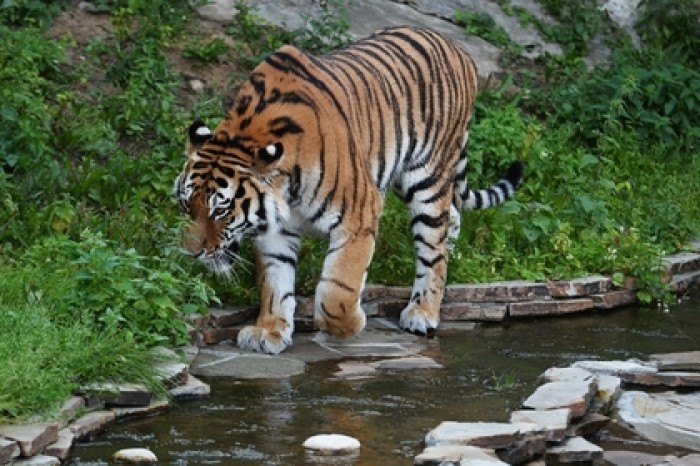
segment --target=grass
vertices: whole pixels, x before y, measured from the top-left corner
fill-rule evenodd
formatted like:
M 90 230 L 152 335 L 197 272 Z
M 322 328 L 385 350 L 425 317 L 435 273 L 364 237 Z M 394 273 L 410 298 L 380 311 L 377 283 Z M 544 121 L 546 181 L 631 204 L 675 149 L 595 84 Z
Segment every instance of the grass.
M 257 300 L 253 267 L 239 268 L 235 281 L 221 281 L 178 252 L 182 221 L 172 196 L 172 183 L 180 169 L 187 124 L 197 116 L 216 124 L 228 82 L 195 96 L 185 85 L 177 65 L 184 63 L 203 73 L 222 65 L 231 77 L 242 77 L 262 58 L 283 43 L 294 43 L 318 54 L 348 42 L 348 24 L 342 2 L 335 0 L 320 18 L 307 17 L 305 29 L 285 32 L 264 23 L 253 9 L 243 7 L 227 33 L 233 41 L 209 37 L 197 27 L 188 0 L 102 0 L 94 3 L 110 18 L 110 26 L 85 43 L 70 37 L 56 41 L 45 34 L 60 10 L 72 2 L 8 2 L 0 14 L 0 82 L 0 276 L 4 277 L 0 305 L 0 380 L 0 416 L 4 422 L 47 416 L 78 386 L 97 381 L 142 381 L 161 391 L 149 367 L 149 347 L 186 342 L 185 319 L 216 301 L 243 303 Z M 512 78 L 505 78 L 503 88 L 480 93 L 471 133 L 469 183 L 481 186 L 493 183 L 511 160 L 518 157 L 526 163 L 526 180 L 517 197 L 496 210 L 464 213 L 462 232 L 450 261 L 449 281 L 470 283 L 506 279 L 544 280 L 598 273 L 640 277 L 640 298 L 648 301 L 670 298 L 658 275 L 662 255 L 678 250 L 700 233 L 700 204 L 687 201 L 700 198 L 697 115 L 700 80 L 697 71 L 698 34 L 691 33 L 697 22 L 684 20 L 698 7 L 684 0 L 675 14 L 663 15 L 663 28 L 644 16 L 651 29 L 639 33 L 647 46 L 638 52 L 621 39 L 613 43 L 615 58 L 610 67 L 587 69 L 582 60 L 588 43 L 579 39 L 610 29 L 588 2 L 577 5 L 548 0 L 545 7 L 563 22 L 571 21 L 584 33 L 571 38 L 562 31 L 549 32 L 564 43 L 566 54 L 531 63 L 513 59 Z M 391 284 L 409 284 L 413 276 L 413 252 L 406 209 L 395 196 L 388 197 L 368 281 Z M 326 250 L 324 241 L 304 240 L 298 274 L 298 292 L 312 294 Z M 482 34 L 517 53 L 504 31 L 490 29 L 489 18 L 466 14 L 463 19 L 472 34 Z M 648 11 L 664 11 L 665 0 L 649 0 Z M 519 92 L 511 92 L 512 81 L 522 86 Z

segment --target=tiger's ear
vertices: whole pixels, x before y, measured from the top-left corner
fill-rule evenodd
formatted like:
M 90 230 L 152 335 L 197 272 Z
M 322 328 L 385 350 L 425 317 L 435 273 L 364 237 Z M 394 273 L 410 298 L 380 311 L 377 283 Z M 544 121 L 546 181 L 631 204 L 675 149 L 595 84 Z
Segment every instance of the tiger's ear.
M 258 150 L 257 156 L 258 160 L 262 162 L 266 165 L 268 165 L 280 159 L 284 152 L 284 147 L 281 142 L 276 142 Z
M 193 151 L 190 149 L 198 149 L 212 137 L 212 132 L 202 121 L 198 119 L 191 124 L 189 128 L 189 141 L 188 154 L 189 154 Z

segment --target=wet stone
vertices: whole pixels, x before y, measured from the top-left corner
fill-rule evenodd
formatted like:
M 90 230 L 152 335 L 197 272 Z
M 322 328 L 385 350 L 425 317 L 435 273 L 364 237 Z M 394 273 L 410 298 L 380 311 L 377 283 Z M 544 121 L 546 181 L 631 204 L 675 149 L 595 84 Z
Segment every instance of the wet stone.
M 532 434 L 537 427 L 533 424 L 522 424 L 487 422 L 466 422 L 444 421 L 425 435 L 425 446 L 456 445 L 467 445 L 497 449 L 506 448 L 523 438 L 528 433 Z
M 57 441 L 49 445 L 43 451 L 48 455 L 56 457 L 64 461 L 68 457 L 71 448 L 75 440 L 75 436 L 69 428 L 64 428 L 59 431 Z
M 650 393 L 635 391 L 628 391 L 623 393 L 617 404 L 619 417 L 627 424 L 633 426 L 636 432 L 653 441 L 679 446 L 693 450 L 700 451 L 700 399 L 700 392 L 681 394 L 674 392 Z
M 588 412 L 581 418 L 570 425 L 566 432 L 566 436 L 573 437 L 578 436 L 587 437 L 597 432 L 610 422 L 610 418 L 601 414 L 592 412 Z
M 84 415 L 69 425 L 69 428 L 78 439 L 94 434 L 102 430 L 116 419 L 115 413 L 111 411 L 94 411 Z
M 523 317 L 549 315 L 561 315 L 589 310 L 594 308 L 593 300 L 589 298 L 574 298 L 576 299 L 558 300 L 545 300 L 525 302 L 514 302 L 509 305 L 509 313 L 511 317 Z
M 42 454 L 38 454 L 30 458 L 18 460 L 15 461 L 11 464 L 18 466 L 56 466 L 60 465 L 60 461 L 58 458 L 51 456 Z
M 548 382 L 561 382 L 565 381 L 570 382 L 588 382 L 595 379 L 595 375 L 589 371 L 581 368 L 571 367 L 567 367 L 561 368 L 557 367 L 553 367 L 546 370 L 543 374 L 543 379 Z
M 620 377 L 623 382 L 634 384 L 649 386 L 684 387 L 700 387 L 700 372 L 663 371 L 665 372 L 621 372 Z
M 140 417 L 160 413 L 166 411 L 170 408 L 170 403 L 166 400 L 155 400 L 147 406 L 143 407 L 124 407 L 114 408 L 111 410 L 118 419 L 129 417 Z
M 80 396 L 72 396 L 65 402 L 59 410 L 58 417 L 62 419 L 72 419 L 76 416 L 77 412 L 85 407 L 85 399 Z
M 636 303 L 637 299 L 636 292 L 632 290 L 621 289 L 623 290 L 616 290 L 601 294 L 593 294 L 589 296 L 593 301 L 594 307 L 597 309 L 611 309 Z
M 343 434 L 319 434 L 307 438 L 303 444 L 304 448 L 328 454 L 346 454 L 355 452 L 360 449 L 361 445 L 357 439 Z
M 539 430 L 543 432 L 545 440 L 549 442 L 555 441 L 556 442 L 563 440 L 571 418 L 571 411 L 569 408 L 542 410 L 522 410 L 511 412 L 510 423 L 528 423 L 535 424 Z
M 204 398 L 209 396 L 211 392 L 210 386 L 188 373 L 188 377 L 184 384 L 173 388 L 169 390 L 170 395 L 177 400 L 191 400 Z
M 334 378 L 339 379 L 355 380 L 368 378 L 377 375 L 377 370 L 376 365 L 357 361 L 348 361 L 346 362 L 342 362 L 338 364 L 338 370 L 333 375 Z
M 95 384 L 82 388 L 88 397 L 99 399 L 104 405 L 113 406 L 147 406 L 151 400 L 151 393 L 144 385 L 128 384 L 118 385 L 107 383 L 105 384 Z
M 605 293 L 609 291 L 611 287 L 611 278 L 600 276 L 591 276 L 577 279 L 552 282 L 548 283 L 549 291 L 552 297 L 559 298 L 571 298 L 588 296 L 592 294 L 596 294 Z
M 460 321 L 464 320 L 473 321 L 502 321 L 507 315 L 508 308 L 506 304 L 491 304 L 469 303 L 446 303 L 441 306 L 440 313 L 441 321 Z
M 414 356 L 416 357 L 394 358 L 379 361 L 372 364 L 372 365 L 376 366 L 379 371 L 405 371 L 417 369 L 438 369 L 444 367 L 430 358 L 421 356 Z
M 603 456 L 603 449 L 581 437 L 574 437 L 566 440 L 560 444 L 549 448 L 545 455 L 545 460 L 547 464 L 571 463 L 584 462 L 593 462 L 602 460 Z
M 118 451 L 114 453 L 113 458 L 114 460 L 124 462 L 136 464 L 149 463 L 154 463 L 158 462 L 157 456 L 151 451 L 145 448 L 126 448 Z
M 0 464 L 5 464 L 10 462 L 14 458 L 18 457 L 20 454 L 20 447 L 16 441 L 3 438 L 0 438 Z
M 45 446 L 55 442 L 58 438 L 58 424 L 53 423 L 48 424 L 12 425 L 0 426 L 0 435 L 12 440 L 16 441 L 19 446 L 22 456 L 29 457 L 34 455 L 42 450 Z
M 499 302 L 504 303 L 524 301 L 539 300 L 548 299 L 550 295 L 546 284 L 523 281 L 508 281 L 486 284 L 449 285 L 445 288 L 444 303 L 476 302 L 489 303 Z
M 658 368 L 653 364 L 647 363 L 634 359 L 624 361 L 620 360 L 600 361 L 596 360 L 580 361 L 573 363 L 571 367 L 580 368 L 587 370 L 595 374 L 599 374 L 619 376 L 620 372 L 656 372 Z
M 533 394 L 528 397 L 523 404 L 523 407 L 532 409 L 545 410 L 563 408 L 570 408 L 573 419 L 584 415 L 597 390 L 597 382 L 592 381 L 590 382 L 550 382 L 538 387 Z
M 660 371 L 687 370 L 700 370 L 700 351 L 693 351 L 691 352 L 665 353 L 666 354 L 654 354 L 650 355 L 650 361 L 655 364 Z
M 674 275 L 671 278 L 669 283 L 671 287 L 677 294 L 686 292 L 700 283 L 700 271 L 692 271 Z
M 518 464 L 522 464 L 537 457 L 541 456 L 545 453 L 546 447 L 546 442 L 545 435 L 540 434 L 528 436 L 504 448 L 497 451 L 498 457 L 509 465 Z
M 658 455 L 636 451 L 605 451 L 603 458 L 608 466 L 637 466 L 644 465 L 667 466 L 697 466 L 700 462 L 700 454 L 691 454 L 680 458 L 672 455 Z
M 483 466 L 507 465 L 498 459 L 494 450 L 481 448 L 472 446 L 452 445 L 443 445 L 441 446 L 429 446 L 421 453 L 415 457 L 414 464 L 424 466 L 444 466 L 477 464 Z
M 196 376 L 211 377 L 227 377 L 241 379 L 276 378 L 286 378 L 303 373 L 305 369 L 305 363 L 296 359 L 280 355 L 273 356 L 246 351 L 226 345 L 220 345 L 215 347 L 202 349 L 193 362 L 191 369 L 191 373 Z
M 685 272 L 688 272 L 700 269 L 700 254 L 692 252 L 680 252 L 664 258 L 663 261 L 664 266 L 667 268 L 669 275 L 673 275 Z

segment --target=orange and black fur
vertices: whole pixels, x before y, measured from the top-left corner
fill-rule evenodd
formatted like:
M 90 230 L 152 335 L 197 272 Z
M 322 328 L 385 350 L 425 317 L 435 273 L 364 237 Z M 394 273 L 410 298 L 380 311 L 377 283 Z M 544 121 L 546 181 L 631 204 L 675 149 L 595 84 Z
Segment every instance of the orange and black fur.
M 189 253 L 217 272 L 227 273 L 234 264 L 239 243 L 247 237 L 253 240 L 257 255 L 261 309 L 256 324 L 241 330 L 237 341 L 241 347 L 276 354 L 291 344 L 295 306 L 295 273 L 302 234 L 310 233 L 328 237 L 329 245 L 315 296 L 315 322 L 319 329 L 339 337 L 350 337 L 363 329 L 366 318 L 359 301 L 373 252 L 385 193 L 394 188 L 409 206 L 416 258 L 416 273 L 412 296 L 400 319 L 400 326 L 411 332 L 426 332 L 437 327 L 446 276 L 449 240 L 459 234 L 460 210 L 485 208 L 501 203 L 513 193 L 522 180 L 523 165 L 514 161 L 501 181 L 485 190 L 471 190 L 466 183 L 468 126 L 477 89 L 476 67 L 467 53 L 456 44 L 431 30 L 402 27 L 383 30 L 353 45 L 321 57 L 313 57 L 286 45 L 259 64 L 235 95 L 231 111 L 213 132 L 197 121 L 190 128 L 187 162 L 175 185 L 179 202 L 193 222 L 184 236 L 184 245 Z

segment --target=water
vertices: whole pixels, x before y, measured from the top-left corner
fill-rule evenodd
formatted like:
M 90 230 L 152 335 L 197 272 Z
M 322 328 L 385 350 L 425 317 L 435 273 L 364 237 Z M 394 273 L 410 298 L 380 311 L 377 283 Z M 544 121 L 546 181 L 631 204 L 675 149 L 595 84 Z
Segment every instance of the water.
M 581 359 L 614 359 L 643 358 L 652 353 L 700 350 L 700 296 L 665 311 L 657 309 L 638 308 L 480 326 L 473 331 L 444 333 L 430 341 L 427 355 L 446 366 L 440 370 L 419 370 L 354 381 L 329 379 L 336 368 L 336 362 L 312 364 L 304 375 L 281 381 L 234 381 L 210 380 L 213 395 L 207 400 L 184 403 L 163 415 L 116 424 L 91 441 L 78 444 L 74 449 L 69 465 L 110 464 L 112 453 L 122 448 L 145 446 L 155 452 L 162 464 L 187 465 L 289 465 L 318 463 L 319 459 L 307 456 L 301 445 L 308 436 L 320 433 L 342 433 L 358 438 L 362 444 L 359 457 L 326 464 L 389 465 L 413 465 L 413 457 L 422 451 L 424 434 L 444 420 L 467 421 L 507 421 L 510 414 L 538 384 L 537 378 L 547 367 L 567 365 Z

